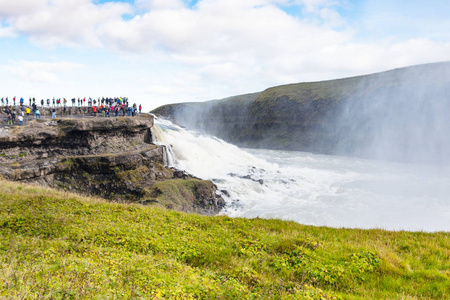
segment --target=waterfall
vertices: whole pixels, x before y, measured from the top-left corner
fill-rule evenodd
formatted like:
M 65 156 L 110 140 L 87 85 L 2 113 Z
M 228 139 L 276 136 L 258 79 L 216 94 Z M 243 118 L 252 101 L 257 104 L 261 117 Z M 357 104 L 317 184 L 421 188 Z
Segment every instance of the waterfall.
M 156 118 L 153 133 L 156 139 L 157 144 L 166 146 L 168 163 L 169 165 L 188 172 L 205 179 L 219 178 L 224 179 L 230 176 L 231 173 L 240 176 L 256 176 L 254 171 L 258 168 L 271 168 L 271 164 L 259 159 L 235 146 L 213 136 L 202 135 L 177 126 L 166 120 Z
M 155 119 L 155 125 L 152 129 L 152 135 L 155 143 L 165 146 L 165 164 L 187 172 L 203 179 L 214 181 L 227 204 L 221 213 L 233 217 L 257 217 L 290 220 L 309 225 L 360 228 L 381 228 L 393 230 L 446 231 L 450 230 L 450 170 L 434 166 L 394 163 L 357 158 L 315 154 L 295 151 L 285 151 L 258 149 L 241 149 L 218 138 L 187 130 L 162 119 Z
M 162 129 L 159 125 L 164 126 L 163 123 L 158 124 L 160 125 L 156 124 L 151 128 L 152 135 L 152 139 L 153 137 L 152 143 L 162 146 L 163 152 L 163 160 L 164 166 L 169 167 L 176 167 L 176 157 L 172 149 L 172 146 L 165 141 L 164 137 L 164 133 Z

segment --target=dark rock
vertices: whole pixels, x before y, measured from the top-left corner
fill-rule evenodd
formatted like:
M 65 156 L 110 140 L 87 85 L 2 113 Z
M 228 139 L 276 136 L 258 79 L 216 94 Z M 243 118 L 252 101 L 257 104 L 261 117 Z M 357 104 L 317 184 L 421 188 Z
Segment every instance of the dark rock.
M 224 195 L 228 197 L 230 197 L 230 195 L 228 191 L 226 190 L 220 190 L 220 192 Z
M 174 170 L 174 174 L 173 178 L 180 178 L 185 179 L 189 178 L 189 175 L 184 171 L 171 168 Z

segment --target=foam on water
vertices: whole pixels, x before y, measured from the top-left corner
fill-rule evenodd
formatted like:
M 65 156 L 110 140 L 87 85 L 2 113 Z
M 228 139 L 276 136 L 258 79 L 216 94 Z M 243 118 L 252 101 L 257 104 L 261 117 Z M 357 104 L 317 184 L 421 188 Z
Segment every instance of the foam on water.
M 228 204 L 222 213 L 234 217 L 247 217 L 276 218 L 295 221 L 304 224 L 338 227 L 377 228 L 396 230 L 450 231 L 450 171 L 436 166 L 428 166 L 392 163 L 337 156 L 321 155 L 292 151 L 242 149 L 211 136 L 206 136 L 180 128 L 165 120 L 157 119 L 153 132 L 158 142 L 167 145 L 167 163 L 202 178 L 214 181 L 220 190 L 227 190 L 223 195 Z

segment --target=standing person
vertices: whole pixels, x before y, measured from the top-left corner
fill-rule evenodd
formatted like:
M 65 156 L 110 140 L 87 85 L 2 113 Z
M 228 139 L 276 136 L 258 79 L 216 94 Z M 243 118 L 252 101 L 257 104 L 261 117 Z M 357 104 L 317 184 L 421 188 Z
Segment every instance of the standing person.
M 6 106 L 8 106 L 8 97 L 6 97 L 5 101 L 6 99 Z
M 13 110 L 12 112 L 11 110 L 11 116 L 13 125 L 15 123 L 16 115 Z
M 13 100 L 13 106 L 16 106 L 16 98 L 14 95 Z
M 92 109 L 93 111 L 94 117 L 97 117 L 97 109 L 95 105 L 93 107 L 92 105 Z
M 7 116 L 8 121 L 7 124 L 8 125 L 12 126 L 12 116 L 10 112 L 9 112 Z
M 142 105 L 140 103 L 139 108 L 139 114 L 141 114 L 142 109 Z
M 40 112 L 38 108 L 37 108 L 35 112 L 36 119 L 38 119 L 39 118 L 40 120 Z
M 23 118 L 24 119 L 22 115 L 19 115 L 18 119 L 20 127 L 21 125 L 22 127 L 23 122 Z
M 31 96 L 29 99 L 29 106 L 31 106 L 32 100 Z
M 28 106 L 26 109 L 26 114 L 28 117 L 30 113 L 30 109 Z
M 52 112 L 52 119 L 56 118 L 56 111 L 55 107 L 53 107 Z
M 44 101 L 45 100 L 41 99 L 41 106 L 44 107 Z
M 22 96 L 20 99 L 20 105 L 23 106 L 24 102 L 24 100 Z

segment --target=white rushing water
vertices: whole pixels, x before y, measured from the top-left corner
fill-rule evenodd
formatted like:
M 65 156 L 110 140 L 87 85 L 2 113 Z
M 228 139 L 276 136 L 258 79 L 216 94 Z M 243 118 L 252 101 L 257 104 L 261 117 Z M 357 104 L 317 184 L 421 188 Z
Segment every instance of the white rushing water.
M 153 133 L 159 143 L 169 145 L 167 164 L 186 171 L 204 179 L 212 180 L 224 194 L 227 205 L 222 213 L 232 217 L 263 218 L 277 218 L 310 225 L 357 228 L 379 228 L 391 230 L 428 231 L 450 231 L 450 169 L 437 166 L 403 164 L 326 155 L 322 155 L 293 151 L 242 149 L 216 138 L 191 132 L 160 119 L 156 121 Z

